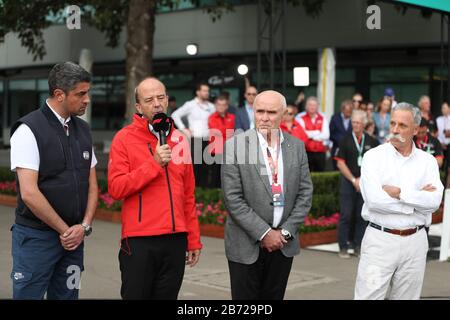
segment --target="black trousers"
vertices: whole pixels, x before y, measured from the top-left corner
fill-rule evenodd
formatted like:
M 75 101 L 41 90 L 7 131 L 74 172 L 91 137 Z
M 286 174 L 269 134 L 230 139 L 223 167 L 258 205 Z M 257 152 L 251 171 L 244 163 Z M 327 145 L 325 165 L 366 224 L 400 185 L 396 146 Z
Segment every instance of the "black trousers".
M 191 154 L 192 160 L 195 179 L 196 187 L 201 187 L 205 188 L 210 187 L 208 184 L 210 177 L 209 178 L 210 171 L 209 166 L 205 164 L 204 160 L 203 155 L 208 144 L 207 139 L 206 141 L 201 138 L 191 138 Z
M 360 248 L 363 237 L 367 226 L 367 222 L 361 216 L 362 207 L 364 202 L 361 193 L 356 192 L 352 184 L 346 179 L 341 176 L 340 179 L 340 217 L 338 229 L 338 236 L 339 248 L 343 250 L 348 249 L 348 242 L 353 243 L 355 247 Z
M 230 274 L 232 300 L 283 300 L 292 264 L 293 258 L 288 258 L 284 256 L 280 250 L 269 253 L 266 249 L 260 249 L 259 257 L 255 263 L 248 265 L 231 261 L 228 261 Z
M 186 233 L 176 233 L 167 235 L 143 237 L 132 237 L 122 240 L 121 249 L 119 253 L 119 258 L 122 282 L 121 291 L 122 299 L 129 300 L 151 299 L 156 300 L 176 300 L 182 283 L 185 267 L 185 261 L 187 246 L 187 237 Z
M 326 157 L 326 153 L 322 152 L 307 152 L 309 168 L 311 172 L 321 172 L 325 171 Z

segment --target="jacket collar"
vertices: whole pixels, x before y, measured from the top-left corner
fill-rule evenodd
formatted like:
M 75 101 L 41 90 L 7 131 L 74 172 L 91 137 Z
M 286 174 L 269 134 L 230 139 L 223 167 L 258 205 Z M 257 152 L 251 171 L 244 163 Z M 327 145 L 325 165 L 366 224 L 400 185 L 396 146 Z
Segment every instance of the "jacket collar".
M 147 134 L 147 135 L 157 139 L 159 138 L 150 130 L 149 125 L 149 121 L 138 113 L 134 113 L 133 119 L 132 126 L 143 133 Z M 169 134 L 166 136 L 169 137 L 173 132 L 174 128 L 173 124 L 170 129 Z

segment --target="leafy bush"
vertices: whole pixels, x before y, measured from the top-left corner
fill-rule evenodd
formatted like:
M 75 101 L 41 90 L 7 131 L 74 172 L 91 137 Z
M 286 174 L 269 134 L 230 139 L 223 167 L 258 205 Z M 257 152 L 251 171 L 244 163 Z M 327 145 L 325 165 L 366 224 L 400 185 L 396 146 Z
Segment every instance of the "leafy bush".
M 13 181 L 15 181 L 15 173 L 10 170 L 10 168 L 2 167 L 0 167 L 0 182 Z
M 318 218 L 322 216 L 326 216 L 327 217 L 332 215 L 335 213 L 340 211 L 339 190 L 339 172 L 313 172 L 311 175 L 312 182 L 314 187 L 312 200 L 312 204 L 309 215 L 314 218 Z

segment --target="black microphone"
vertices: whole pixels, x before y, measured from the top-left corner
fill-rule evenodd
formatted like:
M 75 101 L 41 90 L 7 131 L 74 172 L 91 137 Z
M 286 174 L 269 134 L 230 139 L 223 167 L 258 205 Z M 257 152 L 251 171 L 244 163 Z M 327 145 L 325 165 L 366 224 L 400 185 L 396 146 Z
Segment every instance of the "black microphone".
M 170 128 L 171 122 L 171 118 L 169 117 L 164 113 L 157 113 L 153 118 L 152 123 L 153 129 L 157 132 L 158 132 L 160 140 L 160 145 L 163 145 L 167 143 L 166 140 L 166 133 Z

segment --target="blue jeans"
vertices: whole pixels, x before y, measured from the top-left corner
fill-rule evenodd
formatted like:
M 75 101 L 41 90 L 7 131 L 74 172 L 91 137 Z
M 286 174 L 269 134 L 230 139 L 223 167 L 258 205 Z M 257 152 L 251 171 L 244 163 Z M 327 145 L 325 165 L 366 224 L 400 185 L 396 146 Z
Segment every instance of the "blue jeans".
M 43 299 L 46 292 L 47 294 L 47 299 L 66 299 L 71 300 L 78 299 L 80 278 L 83 270 L 83 242 L 75 251 L 66 251 L 62 246 L 57 232 L 53 230 L 40 230 L 21 225 L 15 224 L 11 227 L 12 235 L 12 248 L 13 266 L 11 277 L 13 284 L 13 299 Z

